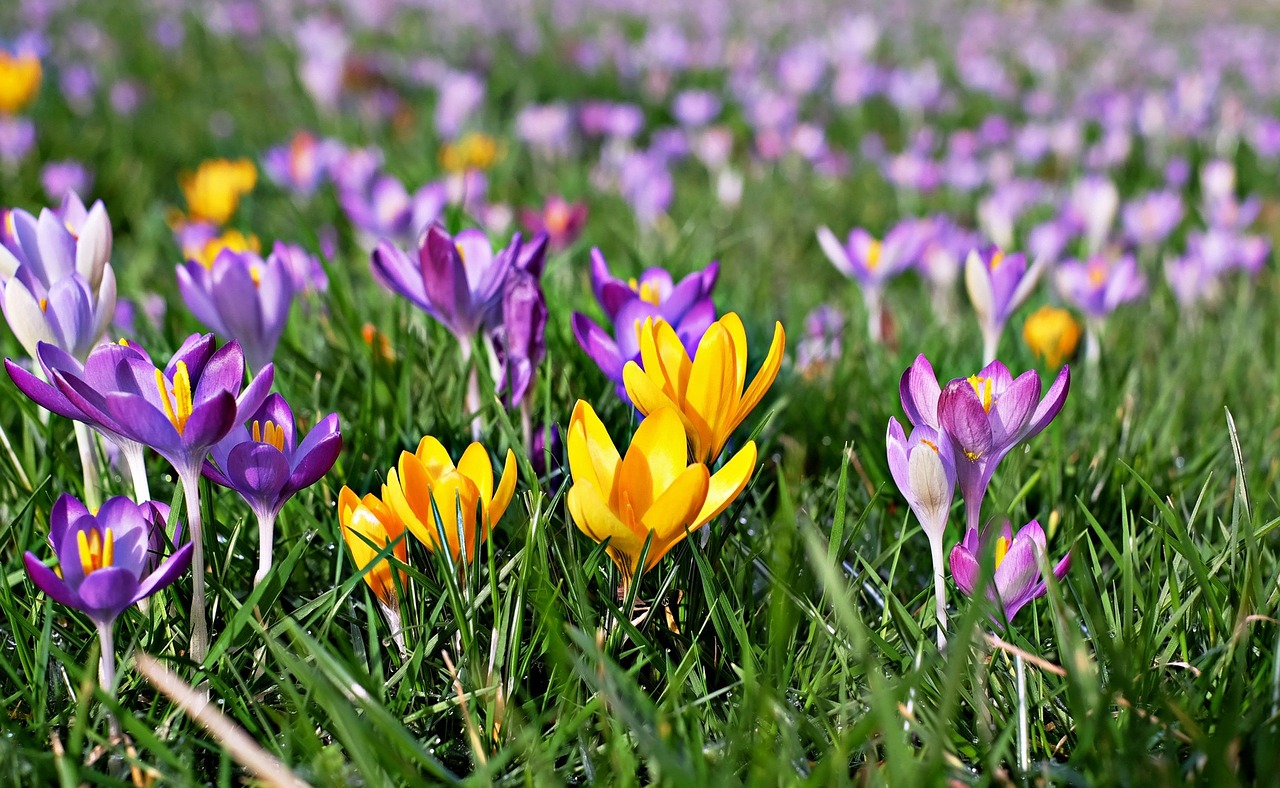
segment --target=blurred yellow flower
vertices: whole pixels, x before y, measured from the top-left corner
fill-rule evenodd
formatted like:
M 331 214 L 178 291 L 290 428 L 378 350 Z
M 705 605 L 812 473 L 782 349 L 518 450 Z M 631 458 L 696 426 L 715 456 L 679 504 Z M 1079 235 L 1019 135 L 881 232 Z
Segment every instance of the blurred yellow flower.
M 392 548 L 392 555 L 402 563 L 407 562 L 407 543 L 401 537 L 404 532 L 404 524 L 387 505 L 371 493 L 361 499 L 345 485 L 340 491 L 338 503 L 339 518 L 342 534 L 357 570 L 363 572 L 364 579 L 384 606 L 392 610 L 397 608 L 396 584 L 390 563 L 385 557 L 370 567 L 370 563 L 386 545 L 399 540 Z M 400 588 L 404 587 L 407 577 L 401 569 L 399 578 Z
M 731 433 L 759 403 L 779 372 L 785 347 L 785 334 L 781 323 L 776 323 L 772 342 L 763 364 L 748 388 L 746 384 L 747 345 L 744 327 L 736 313 L 729 313 L 711 325 L 701 340 L 692 360 L 674 329 L 663 320 L 647 319 L 638 332 L 643 367 L 631 360 L 624 368 L 624 383 L 629 397 L 640 412 L 648 415 L 663 407 L 673 408 L 680 416 L 688 436 L 694 461 L 713 462 L 720 454 Z
M 451 172 L 460 172 L 468 170 L 486 170 L 492 167 L 502 158 L 503 152 L 496 139 L 486 134 L 473 132 L 465 135 L 455 142 L 445 144 L 441 150 L 439 156 L 442 167 Z
M 11 54 L 0 50 L 0 114 L 13 114 L 21 110 L 32 101 L 39 89 L 42 78 L 42 68 L 39 59 L 33 54 Z
M 568 509 L 578 529 L 597 542 L 608 540 L 608 552 L 628 583 L 635 574 L 645 543 L 653 534 L 643 570 L 650 570 L 679 542 L 722 512 L 745 488 L 756 467 L 756 445 L 749 442 L 713 476 L 702 462 L 688 463 L 687 444 L 680 416 L 671 408 L 656 409 L 637 428 L 625 457 L 621 457 L 601 421 L 588 403 L 579 400 L 570 420 L 567 443 L 572 486 L 567 495 Z
M 229 229 L 218 236 L 208 241 L 197 250 L 185 250 L 189 258 L 197 260 L 206 268 L 211 269 L 219 253 L 225 249 L 235 252 L 251 251 L 255 253 L 260 253 L 261 245 L 257 236 L 253 234 L 245 234 L 235 229 Z
M 1043 359 L 1049 368 L 1059 368 L 1065 360 L 1071 357 L 1075 350 L 1081 336 L 1081 327 L 1068 310 L 1046 305 L 1035 311 L 1024 323 L 1023 338 L 1033 354 L 1038 358 Z
M 213 159 L 202 162 L 194 173 L 184 173 L 178 180 L 185 197 L 191 217 L 198 221 L 208 221 L 220 225 L 226 223 L 234 213 L 242 197 L 253 190 L 256 184 L 257 172 L 255 165 L 248 159 Z
M 480 517 L 480 543 L 487 539 L 490 530 L 502 517 L 513 495 L 516 482 L 516 464 L 514 452 L 508 449 L 502 476 L 495 491 L 492 465 L 488 453 L 480 443 L 473 443 L 466 449 L 456 467 L 440 442 L 432 436 L 424 436 L 414 453 L 402 452 L 397 468 L 390 471 L 384 490 L 384 499 L 413 535 L 429 549 L 436 550 L 441 543 L 436 518 L 438 512 L 451 558 L 455 560 L 464 554 L 469 562 L 474 559 L 473 549 L 477 544 L 477 509 Z

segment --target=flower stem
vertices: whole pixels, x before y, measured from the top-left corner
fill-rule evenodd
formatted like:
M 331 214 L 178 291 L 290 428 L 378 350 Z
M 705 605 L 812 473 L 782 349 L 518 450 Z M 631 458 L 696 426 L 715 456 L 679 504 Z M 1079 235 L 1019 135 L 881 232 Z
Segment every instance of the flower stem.
M 206 611 L 205 582 L 205 559 L 203 549 L 203 534 L 199 495 L 199 472 L 189 469 L 179 472 L 187 507 L 188 529 L 193 546 L 192 557 L 193 589 L 191 612 L 192 629 L 189 647 L 191 659 L 198 664 L 202 663 L 207 655 L 209 646 L 209 636 Z
M 1101 349 L 1100 338 L 1100 327 L 1096 321 L 1090 320 L 1086 322 L 1085 351 L 1085 363 L 1091 374 L 1095 376 L 1100 362 Z
M 397 606 L 388 605 L 379 600 L 378 603 L 388 624 L 393 642 L 396 644 L 401 657 L 406 656 L 407 652 L 402 622 L 401 614 Z
M 260 546 L 259 559 L 259 566 L 254 578 L 254 588 L 260 585 L 269 573 L 273 564 L 273 540 L 276 515 L 270 512 L 257 513 Z
M 473 414 L 471 426 L 473 441 L 479 441 L 482 434 L 482 423 L 479 412 L 481 406 L 477 364 L 472 363 L 473 339 L 460 340 L 460 348 L 463 365 L 467 371 L 468 377 L 465 398 L 465 408 L 467 413 Z
M 867 328 L 869 337 L 873 343 L 880 344 L 883 340 L 883 309 L 881 293 L 878 288 L 869 288 L 864 290 L 864 302 L 867 313 Z
M 1015 654 L 1015 664 L 1018 700 L 1018 720 L 1019 770 L 1025 774 L 1029 768 L 1028 713 L 1025 664 L 1021 654 Z
M 943 548 L 941 539 L 930 539 L 934 574 L 937 628 L 937 645 L 939 650 L 944 649 L 947 643 L 945 632 L 947 626 L 946 597 Z
M 999 329 L 983 330 L 983 367 L 996 360 L 997 356 L 1000 337 L 1000 333 Z
M 134 490 L 135 500 L 138 504 L 151 499 L 148 478 L 146 472 L 144 449 L 142 445 L 132 441 L 122 440 L 120 444 L 121 453 L 130 475 Z
M 73 422 L 83 471 L 85 503 L 90 512 L 96 512 L 100 507 L 102 502 L 101 491 L 101 483 L 94 443 L 94 434 L 87 425 L 79 421 Z
M 97 622 L 96 627 L 100 645 L 99 676 L 99 685 L 108 696 L 114 699 L 116 695 L 115 681 L 116 677 L 115 651 L 113 637 L 113 628 L 114 622 Z M 112 738 L 117 740 L 121 734 L 120 724 L 114 715 L 108 711 L 107 715 Z

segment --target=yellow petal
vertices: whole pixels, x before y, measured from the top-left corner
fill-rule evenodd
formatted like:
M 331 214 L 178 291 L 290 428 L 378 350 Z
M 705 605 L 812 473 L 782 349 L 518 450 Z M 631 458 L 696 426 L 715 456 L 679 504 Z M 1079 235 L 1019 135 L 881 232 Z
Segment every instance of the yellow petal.
M 785 347 L 785 333 L 781 323 L 776 321 L 774 336 L 766 358 L 741 400 L 738 406 L 734 422 L 735 427 L 755 408 L 776 379 L 781 366 Z
M 695 358 L 683 410 L 686 417 L 694 424 L 697 434 L 693 456 L 695 460 L 705 462 L 712 458 L 727 437 L 729 408 L 737 402 L 738 393 L 733 389 L 734 361 L 732 341 L 727 331 L 718 324 L 713 324 L 701 340 Z
M 655 383 L 652 377 L 632 360 L 624 366 L 623 375 L 624 386 L 632 403 L 644 416 L 665 407 L 679 409 L 678 403 L 668 395 L 660 384 Z
M 735 370 L 735 391 L 741 393 L 746 385 L 746 366 L 748 358 L 748 350 L 744 326 L 739 316 L 734 311 L 725 315 L 718 321 L 727 332 L 732 342 L 734 348 L 736 365 Z
M 645 372 L 648 377 L 662 388 L 663 392 L 671 399 L 678 402 L 682 400 L 687 390 L 693 362 L 672 326 L 665 321 L 660 320 L 653 324 L 651 330 L 642 337 L 641 348 Z
M 437 478 L 456 469 L 447 451 L 437 439 L 429 435 L 422 438 L 415 453 L 423 465 L 425 470 L 432 479 Z
M 693 522 L 692 528 L 697 528 L 719 515 L 740 495 L 754 473 L 757 457 L 757 450 L 754 442 L 750 441 L 741 449 L 713 475 L 711 476 L 705 501 Z
M 477 488 L 480 500 L 486 504 L 493 498 L 493 473 L 491 461 L 485 448 L 479 442 L 472 442 L 464 452 L 457 465 L 457 471 L 472 481 Z
M 602 497 L 601 493 L 591 482 L 575 482 L 566 497 L 571 516 L 579 530 L 598 543 L 602 543 L 608 538 L 611 552 L 615 551 L 628 557 L 628 569 L 633 570 L 645 540 L 625 525 L 609 507 Z
M 709 478 L 706 466 L 699 463 L 688 467 L 656 500 L 643 519 L 643 524 L 655 534 L 645 563 L 646 571 L 650 569 L 691 531 L 695 528 L 694 519 L 703 504 L 708 490 Z
M 445 535 L 451 556 L 455 559 L 464 554 L 469 561 L 475 557 L 473 551 L 476 544 L 476 513 L 478 502 L 478 492 L 471 480 L 455 471 L 437 479 L 432 487 L 431 492 Z M 487 535 L 487 530 L 481 530 L 480 540 L 481 544 Z M 435 530 L 435 520 L 431 519 L 431 528 Z
M 671 408 L 662 408 L 647 416 L 637 429 L 621 465 L 619 483 L 619 496 L 625 495 L 638 518 L 642 518 L 655 499 L 687 466 L 687 446 L 684 427 L 676 411 Z
M 428 493 L 430 482 L 422 465 L 414 455 L 404 452 L 401 456 L 398 471 L 394 468 L 389 471 L 384 490 L 384 499 L 398 518 L 402 521 L 415 538 L 428 547 L 433 549 L 437 542 L 435 524 L 431 516 Z
M 610 500 L 614 500 L 615 480 L 621 461 L 619 454 L 603 424 L 590 405 L 579 399 L 571 416 L 567 445 L 571 477 L 576 481 L 583 479 L 592 481 L 599 490 Z
M 339 497 L 339 517 L 342 534 L 355 566 L 363 575 L 365 581 L 384 604 L 393 607 L 396 603 L 396 587 L 390 564 L 385 558 L 370 568 L 369 564 L 388 543 L 399 538 L 404 528 L 389 510 L 374 495 L 366 495 L 362 502 L 349 488 L 343 487 Z M 393 548 L 393 554 L 402 562 L 407 561 L 407 548 L 401 538 Z M 408 580 L 402 570 L 399 575 L 401 588 Z
M 494 527 L 502 517 L 512 498 L 518 477 L 515 454 L 512 450 L 508 449 L 502 475 L 497 489 L 489 505 L 488 514 L 490 528 Z

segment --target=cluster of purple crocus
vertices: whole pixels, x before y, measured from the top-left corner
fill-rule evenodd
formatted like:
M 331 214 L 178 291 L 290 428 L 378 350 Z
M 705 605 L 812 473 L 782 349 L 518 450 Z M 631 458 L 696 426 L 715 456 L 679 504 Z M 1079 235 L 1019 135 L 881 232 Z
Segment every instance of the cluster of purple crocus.
M 891 474 L 929 538 L 933 560 L 940 647 L 945 643 L 946 609 L 943 552 L 943 540 L 957 483 L 967 512 L 965 538 L 952 552 L 953 577 L 965 595 L 974 595 L 979 577 L 971 569 L 971 562 L 985 560 L 977 551 L 979 547 L 995 550 L 994 585 L 989 587 L 986 596 L 998 605 L 1004 622 L 1010 621 L 1025 603 L 1044 593 L 1038 561 L 1044 547 L 1044 536 L 1035 522 L 1018 532 L 1016 553 L 1010 549 L 1011 538 L 991 536 L 992 525 L 982 526 L 981 509 L 996 468 L 1012 449 L 1038 434 L 1053 421 L 1065 403 L 1070 383 L 1069 367 L 1064 366 L 1043 398 L 1039 375 L 1031 370 L 1014 378 L 1004 364 L 994 360 L 975 375 L 954 379 L 941 387 L 928 360 L 921 354 L 902 376 L 899 395 L 912 430 L 908 436 L 895 417 L 889 420 L 887 447 Z M 1069 556 L 1054 569 L 1060 580 L 1069 565 Z M 1027 541 L 1034 547 L 1021 547 Z
M 719 265 L 716 261 L 676 282 L 667 270 L 655 267 L 648 268 L 638 278 L 626 280 L 614 276 L 599 248 L 591 251 L 591 275 L 593 292 L 613 329 L 611 334 L 583 313 L 575 312 L 571 321 L 575 338 L 586 354 L 614 384 L 619 397 L 629 402 L 623 382 L 623 369 L 629 361 L 640 361 L 639 330 L 647 318 L 661 319 L 671 325 L 689 353 L 693 353 L 702 337 L 717 317 L 711 294 L 719 275 Z
M 533 374 L 546 353 L 544 334 L 548 311 L 540 281 L 546 264 L 548 236 L 541 232 L 526 243 L 518 232 L 505 247 L 495 250 L 485 232 L 475 229 L 463 230 L 452 236 L 440 224 L 432 224 L 422 233 L 412 256 L 387 239 L 380 241 L 370 257 L 373 277 L 389 290 L 404 297 L 450 331 L 458 341 L 463 363 L 470 366 L 467 396 L 467 409 L 473 416 L 473 432 L 478 440 L 481 427 L 478 375 L 472 351 L 480 340 L 493 350 L 498 388 L 509 407 L 521 407 L 526 427 L 530 429 L 527 395 L 533 384 Z

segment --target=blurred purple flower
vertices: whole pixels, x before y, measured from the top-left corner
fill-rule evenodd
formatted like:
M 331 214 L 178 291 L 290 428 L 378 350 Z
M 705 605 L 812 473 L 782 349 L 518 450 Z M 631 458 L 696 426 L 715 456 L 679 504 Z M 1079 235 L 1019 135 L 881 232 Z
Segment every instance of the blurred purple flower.
M 569 202 L 559 195 L 553 195 L 547 199 L 541 210 L 525 209 L 520 210 L 521 222 L 530 233 L 546 232 L 552 249 L 562 251 L 572 244 L 581 235 L 587 216 L 587 205 L 583 202 Z
M 569 155 L 573 149 L 574 122 L 571 110 L 563 103 L 542 104 L 528 105 L 521 109 L 516 116 L 516 136 L 536 153 L 547 158 L 557 158 Z
M 10 167 L 15 167 L 23 161 L 34 147 L 36 137 L 34 124 L 29 118 L 0 115 L 0 163 Z
M 994 362 L 1004 326 L 1014 310 L 1030 295 L 1045 264 L 1041 258 L 1028 268 L 1025 256 L 1019 253 L 1007 254 L 995 247 L 988 247 L 982 250 L 971 250 L 966 261 L 965 272 L 966 289 L 977 316 L 984 343 L 984 361 L 989 364 Z
M 245 359 L 250 370 L 261 370 L 270 363 L 287 322 L 294 293 L 292 274 L 284 260 L 274 252 L 264 261 L 256 252 L 222 249 L 208 269 L 199 261 L 188 261 L 177 268 L 178 289 L 192 314 L 207 327 L 223 337 L 236 340 L 243 349 Z
M 273 182 L 300 197 L 309 197 L 330 173 L 330 169 L 343 159 L 345 152 L 341 143 L 330 139 L 317 139 L 307 131 L 298 131 L 287 144 L 269 148 L 263 158 L 263 170 Z
M 45 164 L 41 172 L 41 183 L 47 197 L 53 201 L 62 201 L 71 193 L 88 193 L 93 183 L 93 176 L 82 163 L 72 160 L 52 161 Z
M 1060 264 L 1055 273 L 1057 289 L 1067 301 L 1081 310 L 1087 317 L 1100 320 L 1108 316 L 1121 304 L 1136 300 L 1146 294 L 1146 280 L 1132 255 L 1124 255 L 1114 260 L 1098 255 L 1085 262 L 1070 260 Z
M 1123 209 L 1122 218 L 1127 237 L 1139 246 L 1154 246 L 1160 244 L 1176 229 L 1184 214 L 1182 199 L 1178 193 L 1171 190 L 1160 190 L 1151 192 L 1126 204 Z

